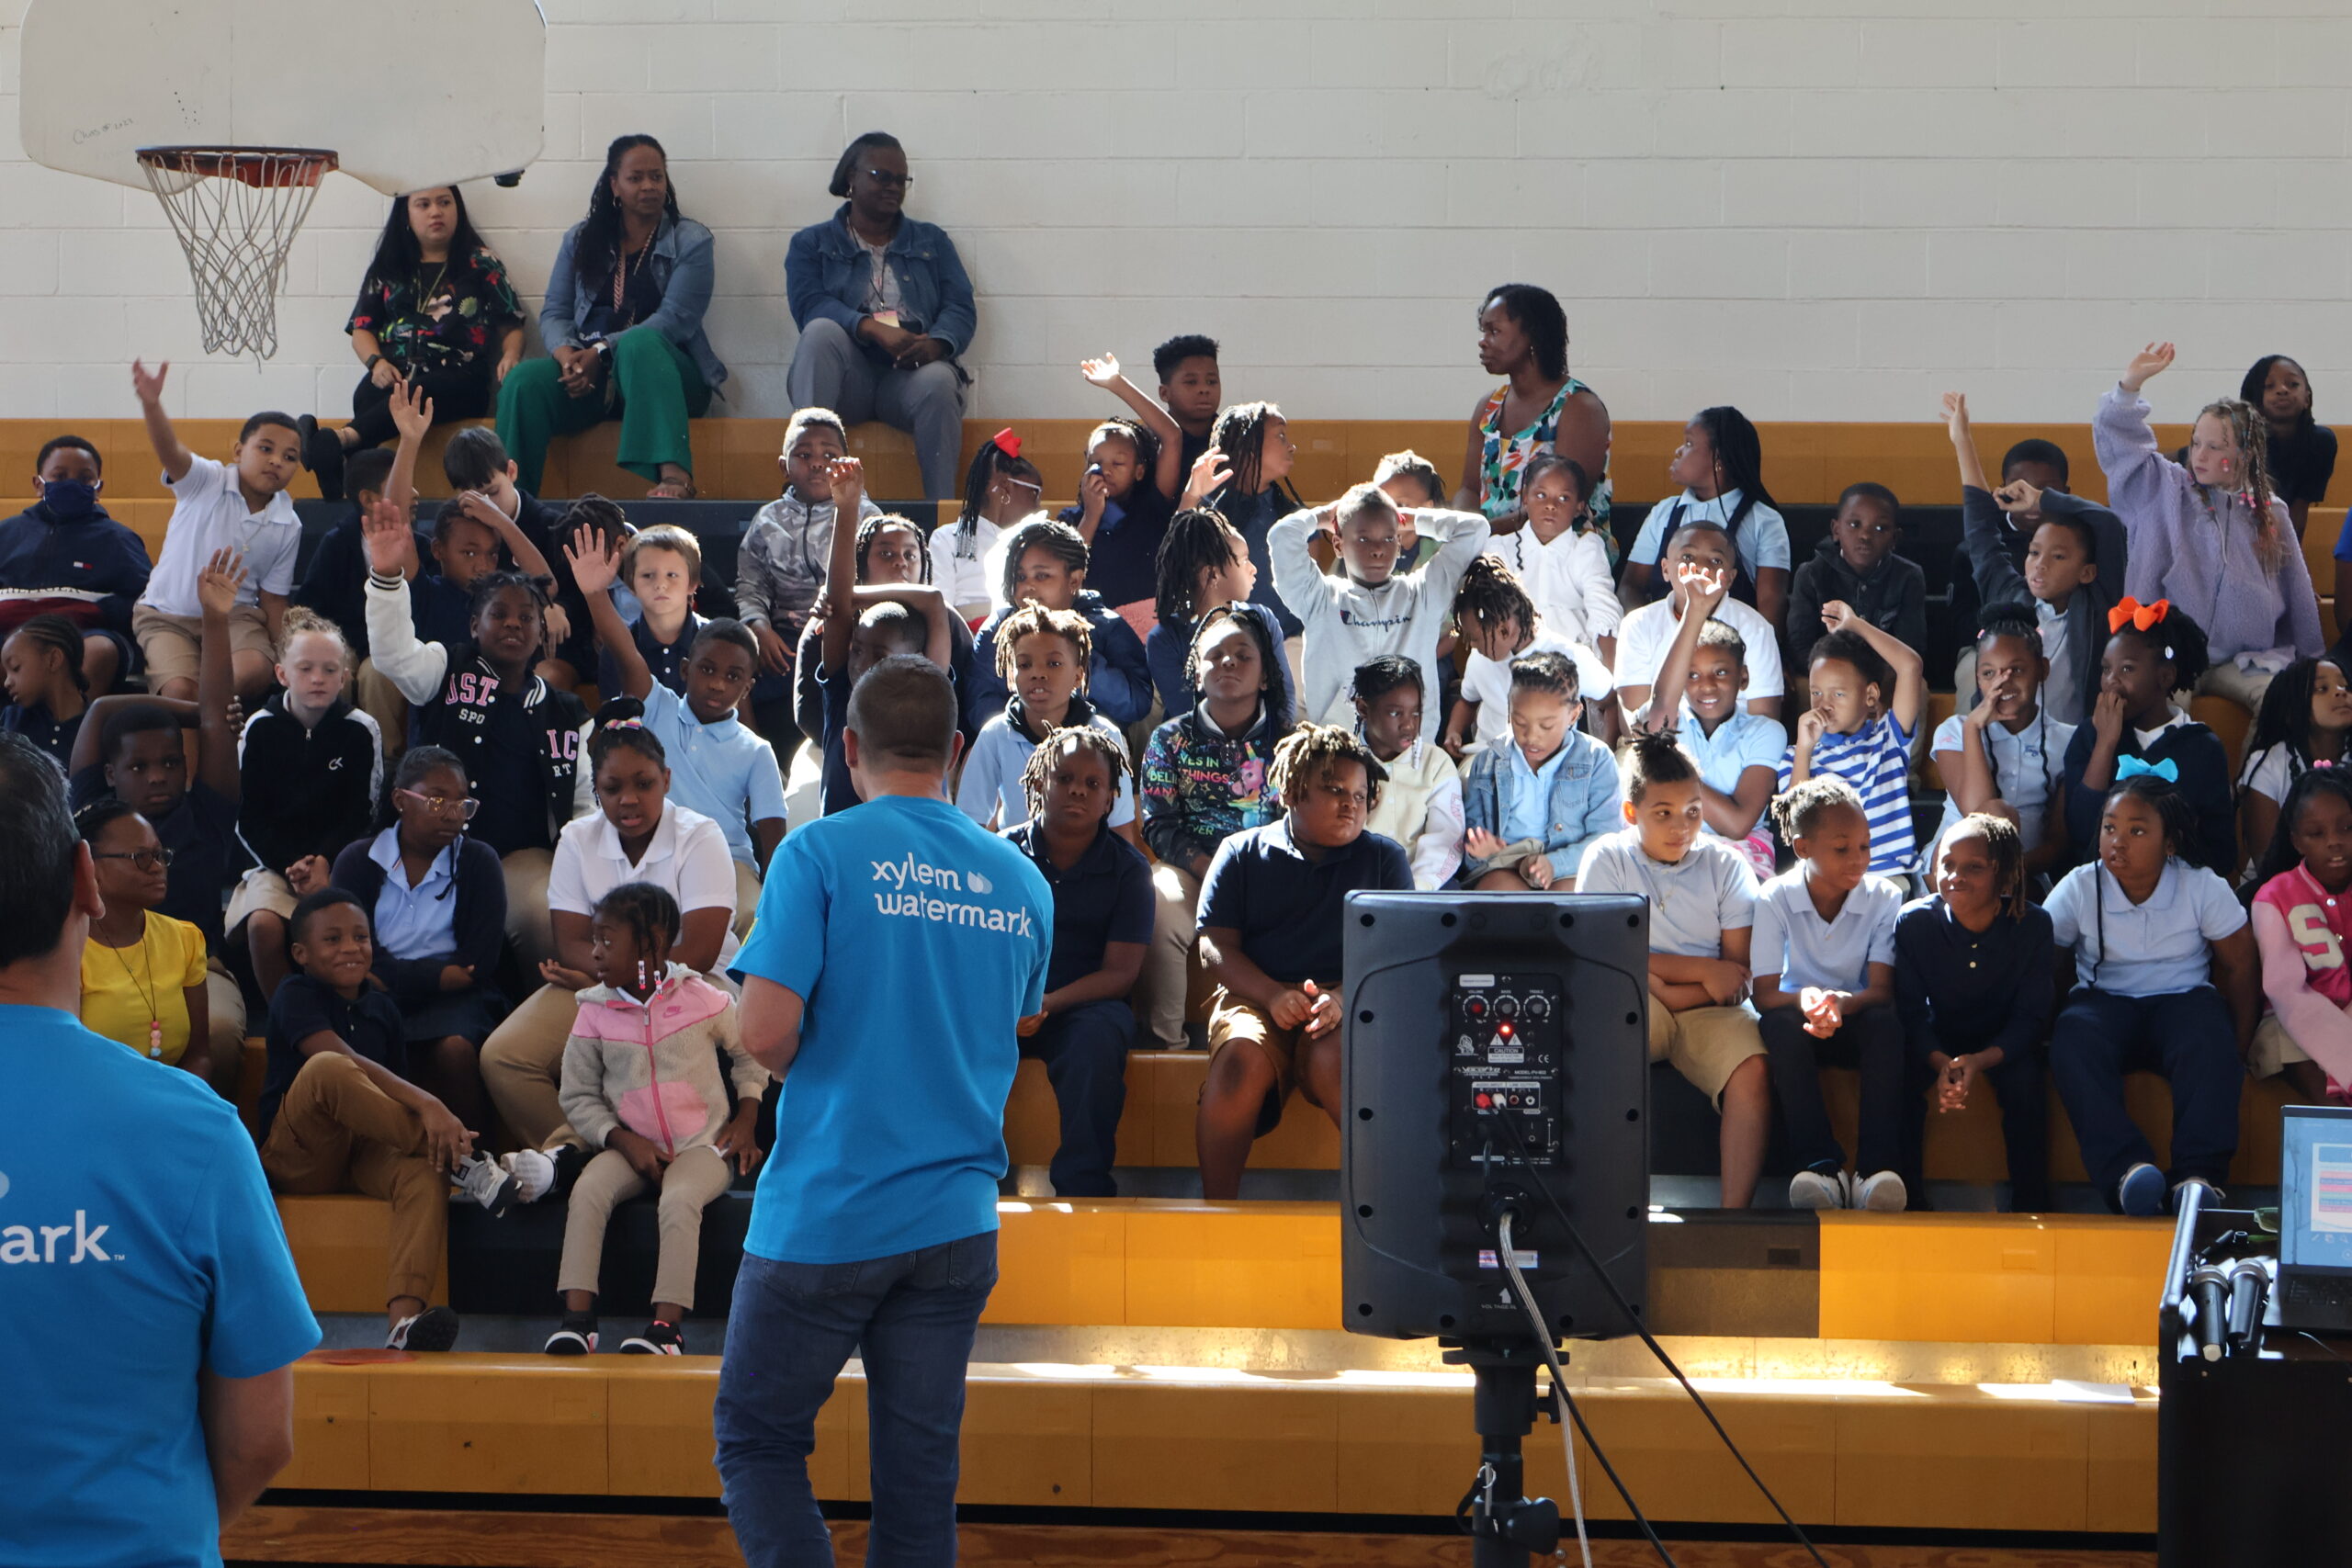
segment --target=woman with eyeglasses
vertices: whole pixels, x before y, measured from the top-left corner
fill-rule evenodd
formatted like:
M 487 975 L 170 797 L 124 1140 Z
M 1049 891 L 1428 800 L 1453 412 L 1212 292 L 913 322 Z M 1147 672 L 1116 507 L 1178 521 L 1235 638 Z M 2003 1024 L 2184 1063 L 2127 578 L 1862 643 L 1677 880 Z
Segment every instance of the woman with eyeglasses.
M 404 753 L 387 795 L 391 825 L 345 848 L 334 859 L 331 880 L 368 912 L 374 941 L 373 972 L 401 1009 L 406 1039 L 434 1091 L 466 1127 L 485 1128 L 486 1102 L 479 1064 L 479 1049 L 507 1012 L 507 999 L 492 981 L 504 933 L 507 897 L 501 861 L 494 850 L 464 831 L 479 807 L 460 759 L 445 748 L 425 744 Z
M 167 895 L 172 852 L 163 847 L 153 826 L 127 802 L 109 794 L 79 811 L 75 823 L 92 855 L 106 911 L 92 921 L 81 961 L 81 1021 L 93 1032 L 119 1042 L 148 1059 L 194 1074 L 233 1101 L 243 1061 L 216 1062 L 208 1040 L 207 942 L 198 927 L 157 911 Z
M 841 155 L 828 189 L 844 201 L 829 220 L 804 228 L 792 239 L 786 262 L 788 305 L 800 334 L 788 372 L 787 391 L 796 409 L 819 406 L 835 411 L 850 425 L 878 419 L 914 436 L 926 501 L 956 496 L 966 375 L 956 360 L 970 344 L 977 321 L 972 287 L 955 246 L 943 229 L 905 216 L 902 208 L 913 182 L 899 139 L 876 130 L 857 137 Z

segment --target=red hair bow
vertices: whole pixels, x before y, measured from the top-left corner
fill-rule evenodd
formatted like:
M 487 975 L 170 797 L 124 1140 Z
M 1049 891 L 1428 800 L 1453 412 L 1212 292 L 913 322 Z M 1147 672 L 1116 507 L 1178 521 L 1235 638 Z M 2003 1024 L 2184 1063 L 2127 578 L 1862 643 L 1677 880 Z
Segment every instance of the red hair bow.
M 1010 426 L 994 434 L 989 443 L 1009 457 L 1018 459 L 1021 456 L 1022 440 Z
M 2110 634 L 2120 631 L 2128 624 L 2140 631 L 2148 631 L 2163 622 L 2169 611 L 2169 599 L 2159 599 L 2143 606 L 2127 595 L 2119 601 L 2109 612 L 2109 626 Z

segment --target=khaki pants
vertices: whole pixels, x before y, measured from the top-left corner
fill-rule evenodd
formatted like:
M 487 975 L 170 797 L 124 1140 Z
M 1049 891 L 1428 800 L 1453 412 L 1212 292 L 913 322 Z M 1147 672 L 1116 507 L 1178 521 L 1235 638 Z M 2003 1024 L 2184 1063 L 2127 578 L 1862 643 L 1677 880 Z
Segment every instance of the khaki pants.
M 1152 883 L 1156 904 L 1155 926 L 1139 984 L 1149 1041 L 1145 1048 L 1174 1050 L 1187 1046 L 1186 1021 L 1193 1010 L 1193 988 L 1199 977 L 1194 954 L 1196 908 L 1200 892 L 1199 879 L 1180 867 L 1161 863 L 1152 867 Z
M 480 1060 L 484 1082 L 498 1113 L 525 1147 L 545 1149 L 581 1142 L 562 1113 L 559 1093 L 564 1049 L 577 1011 L 576 994 L 558 986 L 543 985 L 513 1010 L 483 1043 Z
M 659 1204 L 659 1251 L 652 1301 L 693 1308 L 701 1224 L 704 1209 L 731 1187 L 735 1172 L 732 1162 L 707 1145 L 684 1150 L 662 1173 Z M 559 1290 L 598 1293 L 602 1247 L 613 1207 L 643 1192 L 648 1185 L 618 1151 L 605 1149 L 590 1161 L 578 1179 L 570 1196 L 558 1281 Z
M 2222 696 L 2247 709 L 2250 714 L 2258 714 L 2263 698 L 2273 678 L 2271 673 L 2242 670 L 2231 659 L 2222 659 L 2207 671 L 2195 685 L 2196 694 Z
M 387 1302 L 404 1296 L 426 1300 L 446 1257 L 449 1180 L 429 1160 L 421 1122 L 414 1113 L 381 1091 L 356 1059 L 337 1052 L 311 1055 L 287 1090 L 259 1156 L 274 1189 L 288 1194 L 322 1194 L 354 1190 L 391 1205 Z
M 1708 1096 L 1711 1104 L 1720 1111 L 1723 1090 L 1735 1072 L 1749 1058 L 1766 1055 L 1757 1015 L 1744 1005 L 1699 1007 L 1678 1011 L 1669 1010 L 1652 997 L 1648 1013 L 1648 1060 L 1668 1060 L 1679 1075 Z
M 142 604 L 132 607 L 132 632 L 141 649 L 150 690 L 159 690 L 168 681 L 185 679 L 193 682 L 199 678 L 202 618 L 171 615 Z M 230 614 L 232 652 L 254 654 L 274 663 L 277 654 L 265 613 L 257 604 L 238 604 Z
M 757 910 L 763 886 L 756 866 L 738 860 L 734 865 L 736 887 L 734 917 L 731 929 L 739 940 L 749 931 Z
M 389 768 L 405 750 L 410 705 L 391 682 L 379 671 L 371 660 L 362 660 L 358 667 L 353 687 L 355 705 L 376 721 L 380 731 L 384 757 Z
M 526 979 L 537 976 L 541 962 L 556 957 L 547 891 L 552 864 L 552 852 L 546 850 L 519 850 L 502 857 L 507 899 L 506 937 L 514 947 L 519 966 Z

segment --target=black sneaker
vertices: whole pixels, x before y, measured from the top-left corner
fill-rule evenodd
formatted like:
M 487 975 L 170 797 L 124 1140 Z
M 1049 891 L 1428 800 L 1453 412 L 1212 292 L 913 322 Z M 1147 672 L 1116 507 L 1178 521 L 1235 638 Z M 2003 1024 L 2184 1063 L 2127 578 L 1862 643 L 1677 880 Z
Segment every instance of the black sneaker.
M 545 1354 L 562 1357 L 583 1356 L 593 1353 L 598 1342 L 596 1321 L 593 1316 L 566 1316 L 560 1326 L 542 1346 Z
M 678 1356 L 684 1355 L 683 1334 L 677 1325 L 655 1320 L 646 1330 L 625 1340 L 620 1347 L 620 1353 Z
M 460 1322 L 458 1315 L 447 1306 L 430 1306 L 422 1313 L 403 1320 L 390 1331 L 386 1348 L 418 1352 L 445 1352 L 453 1348 L 458 1336 Z
M 344 468 L 348 451 L 334 430 L 320 428 L 314 415 L 299 416 L 297 425 L 301 461 L 316 477 L 322 498 L 330 501 L 344 500 Z

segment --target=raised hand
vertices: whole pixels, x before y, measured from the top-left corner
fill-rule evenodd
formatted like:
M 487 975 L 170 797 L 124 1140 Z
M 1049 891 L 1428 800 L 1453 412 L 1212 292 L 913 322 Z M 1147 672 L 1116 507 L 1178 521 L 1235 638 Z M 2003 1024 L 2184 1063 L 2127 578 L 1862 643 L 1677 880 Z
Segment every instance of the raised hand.
M 836 518 L 854 520 L 857 518 L 865 494 L 865 478 L 862 460 L 854 457 L 844 456 L 831 459 L 827 466 L 828 478 L 832 488 Z
M 142 407 L 160 403 L 170 367 L 169 361 L 160 363 L 156 370 L 151 373 L 146 370 L 142 361 L 135 359 L 131 370 L 135 396 Z
M 1686 614 L 1695 613 L 1702 622 L 1713 616 L 1728 595 L 1732 581 L 1732 573 L 1726 569 L 1707 568 L 1685 560 L 1675 566 L 1675 583 L 1684 592 Z
M 432 400 L 425 396 L 422 384 L 401 378 L 389 401 L 391 416 L 402 441 L 421 440 L 434 423 Z M 379 372 L 389 365 L 389 361 L 379 361 Z
M 249 575 L 237 552 L 222 548 L 213 553 L 198 578 L 198 588 L 200 607 L 205 614 L 225 616 L 233 611 L 240 592 Z
M 371 572 L 386 577 L 405 575 L 415 563 L 414 536 L 399 506 L 388 500 L 379 500 L 361 517 L 362 541 Z
M 575 584 L 584 596 L 608 592 L 617 579 L 620 550 L 617 541 L 608 540 L 602 531 L 584 525 L 574 530 L 571 542 L 563 550 L 571 567 Z
M 2132 357 L 2120 379 L 2120 387 L 2127 392 L 2136 394 L 2148 380 L 2173 365 L 2177 352 L 2175 344 L 2169 342 L 2150 344 Z
M 1851 629 L 1860 619 L 1850 604 L 1843 601 L 1827 601 L 1821 606 L 1821 616 L 1826 628 L 1832 633 Z
M 2005 484 L 1993 492 L 1994 498 L 2004 512 L 2013 514 L 2030 514 L 2038 513 L 2043 491 L 2026 481 L 2019 479 Z
M 1966 439 L 1971 426 L 1965 394 L 1958 392 L 1946 392 L 1941 395 L 1942 413 L 1950 434 L 1955 441 Z
M 1212 445 L 1196 459 L 1193 467 L 1180 505 L 1184 508 L 1195 508 L 1232 479 L 1232 469 L 1221 448 Z
M 1082 359 L 1080 366 L 1081 375 L 1089 383 L 1101 388 L 1109 389 L 1121 378 L 1122 368 L 1115 355 L 1107 353 L 1098 358 Z

